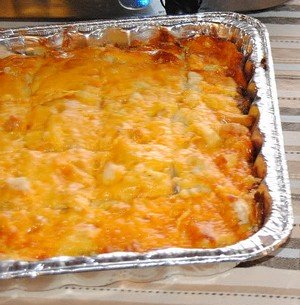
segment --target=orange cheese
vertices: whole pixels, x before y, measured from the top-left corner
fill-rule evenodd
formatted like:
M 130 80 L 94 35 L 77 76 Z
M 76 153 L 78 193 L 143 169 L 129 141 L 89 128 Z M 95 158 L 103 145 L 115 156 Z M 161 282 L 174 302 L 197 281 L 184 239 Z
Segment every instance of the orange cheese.
M 247 86 L 242 70 L 242 56 L 233 43 L 205 36 L 181 40 L 164 33 L 147 43 L 133 43 L 131 47 L 103 46 L 88 46 L 65 52 L 63 56 L 56 52 L 46 52 L 41 56 L 28 57 L 20 55 L 13 55 L 0 60 L 0 258 L 38 259 L 62 255 L 89 255 L 114 251 L 146 251 L 165 247 L 214 248 L 229 245 L 246 238 L 257 230 L 260 221 L 254 196 L 259 180 L 252 175 L 253 149 L 249 131 L 254 119 L 240 110 L 239 103 L 245 100 L 238 88 Z

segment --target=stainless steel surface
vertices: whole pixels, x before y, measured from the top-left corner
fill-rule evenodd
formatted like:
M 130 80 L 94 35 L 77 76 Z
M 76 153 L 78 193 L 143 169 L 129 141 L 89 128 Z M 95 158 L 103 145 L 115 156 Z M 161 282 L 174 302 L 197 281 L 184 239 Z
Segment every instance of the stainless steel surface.
M 203 0 L 201 7 L 202 10 L 215 11 L 231 11 L 240 12 L 260 10 L 270 8 L 278 5 L 282 5 L 284 3 L 288 1 L 286 0 L 225 0 L 227 1 L 221 0 Z
M 140 10 L 130 10 L 126 9 L 119 4 L 118 0 L 36 0 L 2 0 L 0 7 L 0 19 L 14 19 L 21 20 L 36 19 L 40 20 L 63 19 L 105 19 L 135 16 L 165 15 L 165 11 L 159 0 L 152 0 L 149 6 Z M 203 0 L 200 10 L 215 11 L 248 11 L 259 10 L 268 8 L 285 3 L 287 0 L 225 0 Z
M 140 19 L 114 20 L 71 24 L 12 30 L 0 31 L 0 46 L 3 55 L 7 52 L 17 52 L 26 55 L 27 45 L 32 52 L 33 43 L 42 38 L 46 39 L 58 49 L 61 44 L 67 28 L 73 35 L 77 33 L 89 41 L 91 37 L 100 44 L 105 41 L 115 42 L 115 37 L 127 37 L 126 43 L 130 44 L 131 37 L 145 39 L 159 26 L 163 26 L 180 37 L 191 36 L 197 34 L 213 35 L 233 41 L 239 46 L 246 57 L 250 57 L 255 66 L 254 75 L 248 86 L 248 92 L 253 95 L 253 102 L 250 111 L 255 114 L 257 108 L 259 112 L 257 127 L 253 133 L 253 139 L 259 142 L 262 138 L 259 133 L 263 135 L 264 140 L 259 154 L 255 162 L 259 173 L 266 168 L 266 175 L 261 186 L 261 197 L 264 198 L 266 221 L 262 228 L 255 234 L 249 238 L 234 245 L 222 248 L 212 249 L 185 249 L 173 248 L 141 253 L 123 252 L 104 254 L 88 257 L 57 257 L 41 261 L 32 262 L 8 260 L 0 262 L 0 279 L 74 272 L 157 266 L 181 265 L 197 263 L 209 267 L 212 273 L 225 263 L 235 264 L 242 261 L 250 260 L 264 256 L 280 246 L 287 238 L 291 232 L 293 219 L 289 185 L 284 149 L 272 60 L 268 35 L 266 28 L 258 21 L 253 18 L 233 13 L 204 13 L 196 15 L 177 17 L 155 17 Z M 116 28 L 126 35 L 112 35 L 116 32 L 106 29 L 112 27 Z

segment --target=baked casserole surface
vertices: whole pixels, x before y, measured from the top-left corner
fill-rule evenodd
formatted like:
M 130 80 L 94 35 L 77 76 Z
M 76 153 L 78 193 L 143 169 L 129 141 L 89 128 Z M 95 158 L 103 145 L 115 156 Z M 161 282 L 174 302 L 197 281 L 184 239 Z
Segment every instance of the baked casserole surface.
M 179 39 L 162 30 L 147 42 L 133 42 L 129 47 L 108 44 L 104 46 L 81 45 L 74 48 L 66 43 L 62 51 L 42 46 L 33 56 L 13 55 L 0 59 L 0 258 L 40 259 L 61 255 L 88 255 L 118 251 L 135 251 L 140 252 L 169 247 L 196 248 L 215 248 L 233 244 L 248 237 L 258 230 L 261 220 L 259 205 L 254 198 L 259 182 L 253 171 L 254 150 L 250 132 L 255 120 L 248 112 L 250 104 L 245 94 L 248 79 L 243 70 L 244 57 L 231 42 L 207 36 Z

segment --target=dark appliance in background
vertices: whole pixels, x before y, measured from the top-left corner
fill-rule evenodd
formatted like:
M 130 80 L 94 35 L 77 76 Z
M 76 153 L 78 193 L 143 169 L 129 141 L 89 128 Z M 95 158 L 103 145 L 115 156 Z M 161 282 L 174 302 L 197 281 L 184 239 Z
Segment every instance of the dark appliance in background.
M 178 14 L 195 13 L 199 11 L 238 11 L 236 12 L 259 10 L 282 4 L 287 0 L 1 0 L 0 9 L 0 20 L 54 20 L 52 19 L 67 20 L 106 19 L 125 17 L 140 16 L 159 15 L 172 14 L 176 15 Z
M 184 0 L 186 1 L 180 0 L 164 0 L 166 1 L 161 0 L 161 2 L 166 11 L 166 14 L 170 15 L 189 14 L 197 13 L 199 11 L 202 1 L 203 0 Z

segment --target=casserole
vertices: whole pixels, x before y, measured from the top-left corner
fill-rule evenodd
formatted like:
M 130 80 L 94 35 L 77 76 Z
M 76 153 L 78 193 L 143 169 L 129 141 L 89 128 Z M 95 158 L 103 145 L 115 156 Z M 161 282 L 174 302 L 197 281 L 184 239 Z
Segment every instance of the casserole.
M 86 44 L 86 36 L 90 45 L 101 45 L 109 43 L 117 43 L 118 45 L 125 45 L 129 43 L 136 49 L 135 42 L 142 40 L 143 42 L 138 42 L 146 51 L 155 31 L 157 31 L 157 26 L 164 26 L 164 31 L 170 31 L 176 35 L 189 42 L 194 39 L 203 39 L 201 35 L 198 34 L 209 34 L 210 36 L 217 36 L 217 40 L 226 39 L 232 42 L 229 43 L 242 50 L 245 59 L 245 67 L 244 75 L 247 77 L 247 82 L 240 78 L 236 80 L 237 82 L 245 82 L 240 84 L 244 87 L 244 96 L 246 96 L 252 101 L 254 99 L 254 103 L 250 109 L 247 107 L 248 103 L 242 103 L 246 107 L 242 110 L 250 113 L 240 118 L 238 117 L 238 122 L 245 119 L 244 124 L 252 128 L 251 142 L 254 150 L 250 153 L 256 155 L 261 150 L 253 166 L 255 175 L 259 180 L 264 179 L 264 183 L 261 182 L 257 190 L 256 189 L 255 202 L 258 202 L 257 208 L 252 215 L 257 215 L 262 210 L 267 221 L 259 231 L 257 226 L 252 232 L 258 230 L 258 232 L 247 239 L 238 243 L 228 246 L 228 244 L 238 241 L 233 239 L 232 242 L 222 244 L 222 242 L 216 244 L 217 248 L 214 249 L 206 249 L 212 247 L 212 245 L 207 246 L 207 240 L 213 239 L 211 225 L 207 225 L 207 222 L 201 231 L 206 236 L 206 245 L 202 244 L 198 248 L 197 245 L 191 249 L 182 249 L 173 247 L 178 244 L 173 245 L 163 244 L 162 247 L 167 246 L 167 249 L 153 250 L 157 247 L 139 249 L 139 242 L 134 243 L 134 246 L 129 247 L 128 251 L 141 251 L 139 254 L 135 252 L 117 252 L 127 250 L 123 248 L 103 249 L 99 252 L 113 252 L 108 254 L 93 255 L 93 251 L 78 253 L 76 251 L 73 254 L 88 254 L 89 256 L 69 258 L 67 259 L 67 266 L 61 266 L 65 264 L 65 257 L 51 258 L 45 261 L 45 266 L 43 261 L 39 261 L 39 267 L 42 264 L 46 269 L 42 268 L 41 272 L 38 273 L 58 273 L 72 270 L 72 271 L 81 270 L 82 267 L 80 262 L 84 262 L 84 270 L 153 265 L 172 264 L 175 262 L 179 264 L 192 263 L 192 262 L 220 262 L 220 261 L 240 261 L 250 257 L 248 256 L 251 251 L 251 259 L 269 251 L 276 245 L 280 244 L 287 236 L 291 226 L 291 210 L 289 203 L 288 182 L 286 180 L 284 159 L 282 155 L 282 143 L 280 142 L 280 128 L 275 123 L 269 126 L 276 126 L 276 139 L 269 135 L 263 127 L 266 122 L 273 122 L 276 106 L 273 105 L 274 99 L 271 99 L 271 93 L 274 94 L 273 88 L 274 84 L 270 83 L 272 76 L 269 71 L 263 68 L 270 68 L 270 55 L 261 51 L 267 41 L 262 41 L 266 38 L 262 29 L 258 34 L 254 26 L 251 26 L 251 23 L 261 27 L 257 22 L 249 18 L 245 25 L 245 17 L 233 14 L 205 14 L 196 16 L 148 19 L 148 28 L 141 27 L 140 24 L 146 20 L 122 21 L 115 22 L 115 26 L 118 25 L 119 28 L 123 28 L 123 30 L 107 29 L 105 22 L 73 25 L 73 27 L 61 31 L 61 27 L 52 27 L 52 29 L 48 29 L 46 42 L 51 46 L 52 49 L 57 49 L 57 51 L 62 53 L 62 57 L 68 57 L 68 53 L 64 52 L 64 47 L 76 49 L 79 43 L 80 46 Z M 92 133 L 84 134 L 82 141 L 72 144 L 72 136 L 70 137 L 67 132 L 65 138 L 63 133 L 62 136 L 56 138 L 60 140 L 43 142 L 46 136 L 51 136 L 51 133 L 47 133 L 46 136 L 35 132 L 33 136 L 25 139 L 26 147 L 34 150 L 34 154 L 37 155 L 40 153 L 40 143 L 41 143 L 40 138 L 45 145 L 48 154 L 46 160 L 41 162 L 41 165 L 33 162 L 30 167 L 43 168 L 43 164 L 50 162 L 51 164 L 56 164 L 58 161 L 52 162 L 52 154 L 59 152 L 60 156 L 74 150 L 74 147 L 77 149 L 75 153 L 79 155 L 68 159 L 68 164 L 81 164 L 87 161 L 88 164 L 94 164 L 93 156 L 89 156 L 85 152 L 82 156 L 82 150 L 89 148 L 89 150 L 98 152 L 94 146 L 95 141 L 89 141 L 88 138 Z M 57 102 L 57 100 L 66 97 L 60 94 L 74 94 L 74 88 L 72 87 L 76 82 L 73 82 L 72 74 L 67 83 L 67 89 L 60 90 L 59 87 L 54 86 L 59 83 L 57 80 L 63 81 L 63 78 L 59 78 L 59 74 L 53 73 L 54 77 L 48 77 L 47 81 L 34 88 L 36 93 L 39 89 L 44 90 L 43 103 L 53 103 L 54 98 L 54 107 L 62 113 L 69 108 L 80 110 L 75 110 L 81 112 L 81 117 L 84 123 L 85 115 L 92 117 L 93 121 L 96 115 L 96 122 L 98 122 L 97 115 L 102 116 L 93 110 L 89 111 L 88 107 L 85 107 L 91 103 L 91 95 L 85 92 L 80 92 L 83 96 L 80 97 L 84 101 L 84 109 L 81 109 L 74 100 L 70 101 L 69 96 L 67 101 Z M 101 196 L 106 196 L 105 198 L 120 201 L 119 197 L 116 198 L 118 192 L 112 191 L 110 192 L 106 190 L 109 189 L 110 182 L 114 182 L 113 185 L 115 187 L 115 182 L 122 176 L 124 170 L 128 168 L 122 164 L 124 154 L 116 156 L 118 162 L 111 162 L 110 158 L 108 162 L 105 155 L 108 150 L 106 146 L 101 150 L 101 156 L 97 164 L 104 164 L 102 169 L 102 185 L 106 184 L 106 189 L 100 191 Z M 2 33 L 3 41 L 7 48 L 13 51 L 29 55 L 33 53 L 35 55 L 38 52 L 43 52 L 43 48 L 36 48 L 36 39 L 32 37 L 34 29 L 30 32 L 30 29 L 26 32 L 25 40 L 23 35 L 23 41 L 21 45 L 14 42 L 19 41 L 8 31 Z M 160 192 L 165 192 L 164 187 L 168 185 L 168 190 L 172 189 L 178 195 L 187 193 L 189 197 L 191 193 L 195 192 L 194 187 L 187 187 L 183 184 L 188 182 L 179 180 L 179 187 L 173 183 L 160 183 L 157 182 L 155 187 L 150 186 L 154 182 L 151 179 L 144 185 L 145 193 L 151 199 L 149 202 L 153 203 L 152 195 L 149 195 L 149 190 L 153 191 L 159 189 L 158 186 L 161 186 Z M 265 236 L 266 233 L 269 234 L 274 228 L 274 218 L 279 206 L 283 207 L 280 213 L 287 213 L 288 223 L 281 222 L 278 229 L 284 237 L 272 241 L 272 238 L 267 238 L 268 245 L 263 247 L 263 250 L 258 246 L 261 236 Z M 6 188 L 23 192 L 31 188 L 31 182 L 28 182 L 23 175 L 15 176 L 15 178 L 5 177 Z M 192 56 L 194 53 L 191 54 L 189 64 L 197 64 L 196 71 L 191 71 L 188 73 L 188 81 L 190 81 L 191 88 L 188 88 L 188 93 L 194 94 L 193 89 L 196 83 L 200 81 L 197 71 L 202 69 L 216 72 L 219 68 L 217 65 L 211 65 L 204 69 L 198 66 L 202 63 L 198 61 L 193 61 Z M 209 123 L 206 124 L 206 127 L 197 126 L 197 130 L 200 133 L 200 146 L 208 149 L 212 142 L 214 146 L 217 142 L 213 128 L 207 128 Z M 282 158 L 280 164 L 277 163 L 274 164 L 284 170 L 280 172 L 284 174 L 284 177 L 281 177 L 284 182 L 279 188 L 277 182 L 279 177 L 277 177 L 278 172 L 271 169 L 275 165 L 269 161 L 274 158 L 274 153 L 277 154 L 279 152 L 270 150 L 270 145 L 272 141 L 278 142 L 280 148 L 280 158 Z M 175 58 L 175 62 L 178 58 L 180 59 L 180 54 L 176 53 L 178 48 L 171 51 L 168 50 L 168 56 L 159 49 L 157 60 L 164 64 L 169 58 Z M 2 265 L 4 269 L 9 268 L 9 272 L 4 274 L 7 276 L 16 276 L 16 274 L 20 275 L 20 270 L 13 270 L 11 261 L 4 261 Z M 126 152 L 125 154 L 134 151 L 136 148 L 126 147 L 127 143 L 118 140 L 116 151 Z M 213 99 L 206 98 L 204 104 L 209 104 L 213 109 L 219 111 L 218 107 L 222 100 L 219 99 L 217 104 L 214 102 L 217 98 L 215 95 Z M 79 224 L 76 231 L 83 231 L 85 236 L 94 230 L 94 227 Z M 187 118 L 182 113 L 173 112 L 173 109 L 169 110 L 172 112 L 172 118 L 174 118 L 181 123 Z M 15 123 L 15 118 L 9 118 L 8 123 L 5 122 L 4 125 L 6 128 L 10 129 L 12 126 L 22 127 L 19 122 Z M 237 222 L 244 222 L 244 216 L 241 215 L 244 208 L 235 208 L 236 214 L 240 216 L 236 218 Z M 134 133 L 129 136 L 133 137 L 134 141 L 146 141 L 140 133 Z M 176 218 L 178 220 L 187 218 L 183 223 L 189 223 L 189 216 L 191 212 L 185 214 L 185 211 Z M 276 198 L 272 197 L 274 191 L 282 193 L 281 199 L 285 202 L 276 203 Z M 103 148 L 103 145 L 110 145 L 111 140 L 106 141 L 105 136 L 100 137 L 100 143 L 96 144 Z M 139 106 L 141 101 L 144 98 L 135 93 L 132 100 L 129 103 L 136 102 Z M 221 119 L 225 117 L 226 125 L 228 120 L 235 124 L 236 116 L 228 115 L 228 117 L 224 116 L 224 113 L 221 114 Z M 48 122 L 47 109 L 37 110 L 36 118 L 43 118 L 43 114 L 46 113 L 47 120 Z M 52 261 L 59 264 L 60 266 L 46 270 L 47 263 Z M 147 152 L 151 151 L 151 148 L 146 148 L 146 145 L 142 146 L 144 148 L 139 152 L 139 158 L 145 155 L 144 149 Z M 168 113 L 168 110 L 158 107 L 158 110 L 149 109 L 157 115 L 157 113 L 160 115 L 160 111 Z M 31 101 L 31 105 L 36 112 L 36 107 L 39 106 L 39 99 Z M 173 176 L 176 176 L 181 165 L 175 166 Z M 254 75 L 250 81 L 251 73 L 249 72 L 252 69 L 252 63 L 254 63 Z M 194 100 L 190 97 L 185 100 L 184 98 L 180 102 L 186 103 Z M 259 104 L 258 97 L 263 97 L 265 100 L 263 105 Z M 119 51 L 120 48 L 114 51 L 119 52 L 117 58 L 122 62 L 122 55 Z M 119 102 L 126 105 L 129 100 L 120 98 Z M 122 125 L 122 129 L 117 130 L 118 133 L 122 133 L 122 130 L 132 129 Z M 115 93 L 118 96 L 119 89 L 119 82 L 114 83 L 117 84 Z M 37 122 L 37 130 L 39 126 L 45 126 L 45 122 Z M 58 252 L 58 254 L 72 255 L 72 252 Z M 115 104 L 107 102 L 105 99 L 104 104 L 113 107 Z M 118 207 L 123 212 L 126 213 L 126 206 Z M 254 226 L 262 220 L 260 217 L 259 220 L 255 217 Z M 26 268 L 34 266 L 35 262 L 26 264 Z M 212 165 L 205 165 L 206 161 L 201 162 L 205 164 L 200 165 L 206 167 L 212 168 Z M 106 59 L 108 62 L 114 61 L 114 58 L 109 57 Z M 201 192 L 209 193 L 202 185 Z M 37 254 L 37 258 L 42 259 L 44 254 Z M 160 166 L 160 170 L 163 165 L 161 163 L 158 165 L 151 164 L 153 170 L 153 166 Z M 238 129 L 239 131 L 233 132 L 240 135 L 244 133 Z M 254 185 L 254 175 L 250 175 L 253 179 L 250 185 Z M 66 249 L 72 249 L 72 245 L 67 244 Z M 258 85 L 259 78 L 259 86 L 265 82 L 265 85 L 261 89 Z M 251 27 L 251 30 L 245 34 L 247 27 Z M 42 34 L 44 30 L 37 29 L 39 34 Z M 257 124 L 253 125 L 253 118 L 257 120 Z M 142 169 L 138 173 L 140 175 L 146 171 Z M 170 77 L 176 75 L 174 72 L 169 73 Z M 199 116 L 202 115 L 202 119 L 205 120 L 203 113 L 198 113 Z M 260 119 L 262 115 L 264 117 L 264 124 Z M 172 39 L 173 36 L 167 37 L 167 41 Z M 31 131 L 31 125 L 25 129 Z M 165 149 L 159 151 L 162 156 Z M 35 160 L 40 160 L 39 156 L 35 156 Z M 194 168 L 190 168 L 186 172 L 191 172 Z M 264 112 L 264 107 L 271 107 Z M 191 122 L 191 125 L 195 125 L 196 120 Z M 264 133 L 264 142 L 261 135 L 259 134 Z M 30 157 L 25 160 L 29 160 L 28 164 L 31 164 Z M 165 40 L 161 44 L 168 48 L 168 45 L 164 45 Z M 226 105 L 230 104 L 230 101 L 226 100 Z M 158 178 L 159 181 L 163 181 L 163 177 Z M 147 173 L 147 176 L 153 177 L 153 173 L 150 175 Z M 92 94 L 99 94 L 99 92 L 92 92 Z M 172 99 L 172 90 L 169 99 Z M 70 170 L 66 169 L 67 176 Z M 144 250 L 153 250 L 145 253 Z M 106 96 L 110 94 L 109 91 L 106 92 Z M 85 145 L 90 145 L 92 143 L 91 147 L 86 147 Z M 176 79 L 176 84 L 181 83 Z M 194 159 L 201 160 L 198 156 Z M 190 191 L 185 192 L 185 187 Z M 69 207 L 63 206 L 62 210 Z M 61 122 L 67 122 L 67 120 L 61 120 Z M 83 165 L 85 169 L 89 165 Z M 38 170 L 38 174 L 44 173 Z M 194 213 L 191 219 L 194 221 Z M 235 71 L 234 76 L 239 74 Z M 109 118 L 114 111 L 110 112 Z M 275 173 L 276 179 L 272 178 Z M 83 210 L 78 209 L 81 214 Z M 117 104 L 118 111 L 121 111 Z M 181 70 L 176 67 L 176 71 Z M 108 178 L 108 182 L 103 177 Z M 20 159 L 22 164 L 23 157 Z M 92 264 L 86 263 L 87 260 Z M 28 271 L 24 274 L 29 275 Z M 200 227 L 197 225 L 197 231 Z M 204 39 L 212 39 L 212 38 L 204 38 Z M 247 60 L 249 56 L 251 60 Z M 82 71 L 78 71 L 79 75 Z M 278 156 L 274 160 L 278 160 Z M 121 192 L 123 194 L 124 187 Z M 232 199 L 234 203 L 236 199 Z M 242 203 L 242 207 L 246 206 Z M 195 227 L 193 224 L 193 232 Z M 206 44 L 211 44 L 207 41 Z M 46 71 L 46 76 L 49 76 Z M 191 112 L 188 113 L 191 117 Z M 250 134 L 247 139 L 250 139 Z M 202 143 L 207 140 L 207 143 Z M 207 177 L 208 173 L 204 174 Z M 8 103 L 10 97 L 8 96 Z M 193 107 L 198 105 L 191 105 Z M 51 123 L 53 120 L 49 119 Z M 60 143 L 55 146 L 57 142 Z M 265 154 L 266 150 L 269 152 Z M 158 138 L 159 142 L 161 137 Z M 145 84 L 142 84 L 142 88 Z M 132 92 L 130 93 L 132 98 Z M 40 140 L 36 141 L 36 138 Z M 190 155 L 190 151 L 187 154 Z M 164 168 L 161 171 L 164 172 Z M 188 175 L 186 179 L 188 181 Z M 270 183 L 270 177 L 272 182 Z M 138 193 L 141 193 L 140 189 Z M 86 238 L 82 238 L 84 241 Z M 40 247 L 37 247 L 39 251 Z
M 181 41 L 164 29 L 159 29 L 147 43 L 133 42 L 130 47 L 106 46 L 80 47 L 70 51 L 68 45 L 57 54 L 51 49 L 40 56 L 13 55 L 1 60 L 2 118 L 2 154 L 8 149 L 10 153 L 1 158 L 1 188 L 2 256 L 31 259 L 39 259 L 62 255 L 86 255 L 120 251 L 145 251 L 168 247 L 214 248 L 236 243 L 257 231 L 261 217 L 258 204 L 254 199 L 260 180 L 252 175 L 254 155 L 250 132 L 254 119 L 248 112 L 250 104 L 237 90 L 246 90 L 246 79 L 242 71 L 242 56 L 233 43 L 206 36 L 195 36 Z

